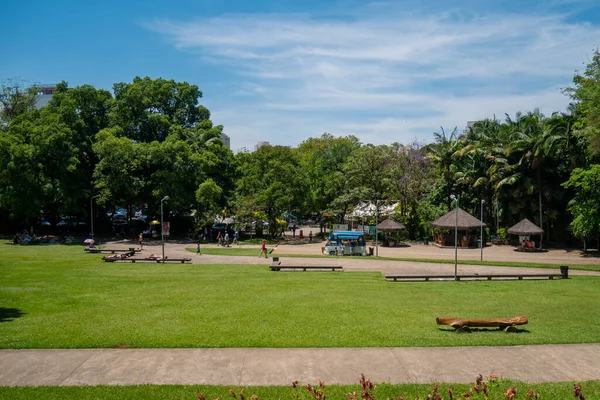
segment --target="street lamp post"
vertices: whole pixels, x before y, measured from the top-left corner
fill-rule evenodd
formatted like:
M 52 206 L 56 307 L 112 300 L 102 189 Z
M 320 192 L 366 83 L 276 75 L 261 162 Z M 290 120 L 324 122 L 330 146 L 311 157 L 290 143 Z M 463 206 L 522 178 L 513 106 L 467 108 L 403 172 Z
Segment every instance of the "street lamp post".
M 163 212 L 163 203 L 164 201 L 168 201 L 170 199 L 169 196 L 165 196 L 161 201 L 160 205 L 161 221 L 161 237 L 162 257 L 162 262 L 164 263 L 165 256 L 164 251 L 164 231 Z
M 376 200 L 376 223 L 375 227 L 376 239 L 376 257 L 378 257 L 378 229 L 377 224 L 378 226 L 379 205 L 379 200 Z
M 453 194 L 449 197 L 453 200 L 455 200 L 455 241 L 454 239 L 455 245 L 455 260 L 454 277 L 454 281 L 458 280 L 457 273 L 457 259 L 458 237 L 458 206 L 459 204 L 458 197 Z
M 483 261 L 483 249 L 484 245 L 483 236 L 483 214 L 485 201 L 483 198 L 481 201 L 481 211 L 480 216 L 481 218 L 480 223 L 481 221 L 480 230 L 480 240 L 481 252 L 480 261 Z
M 91 222 L 90 226 L 91 232 L 90 232 L 92 240 L 94 236 L 94 226 L 93 221 L 94 223 L 93 210 L 93 199 L 100 197 L 100 195 L 95 195 L 90 198 L 90 222 Z

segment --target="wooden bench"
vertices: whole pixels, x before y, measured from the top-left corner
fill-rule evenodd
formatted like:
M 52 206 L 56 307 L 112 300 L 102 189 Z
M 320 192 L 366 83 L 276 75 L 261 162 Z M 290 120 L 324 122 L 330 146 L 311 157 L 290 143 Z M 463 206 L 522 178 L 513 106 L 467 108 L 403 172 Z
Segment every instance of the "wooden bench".
M 110 256 L 106 256 L 102 257 L 102 260 L 107 261 L 113 261 L 122 260 L 126 259 L 135 255 L 135 251 L 127 251 L 127 252 L 116 254 Z
M 292 270 L 300 270 L 304 271 L 311 270 L 321 270 L 340 271 L 344 270 L 342 266 L 293 266 L 281 265 L 275 264 L 268 267 L 272 270 L 270 271 Z
M 436 323 L 439 325 L 445 325 L 450 326 L 459 331 L 468 331 L 472 328 L 481 327 L 487 328 L 488 327 L 496 327 L 507 332 L 516 331 L 515 325 L 524 325 L 528 323 L 528 319 L 527 316 L 516 316 L 518 317 L 506 318 L 478 319 L 464 319 L 445 317 L 440 317 L 436 318 Z
M 109 249 L 89 248 L 84 248 L 84 251 L 90 253 L 109 253 L 113 254 L 118 253 L 122 253 L 139 252 L 140 250 L 133 248 L 129 248 L 128 250 L 122 249 Z
M 561 274 L 482 274 L 460 275 L 456 276 L 456 280 L 533 280 L 541 280 L 568 279 L 568 267 L 564 266 L 561 266 Z M 398 282 L 432 281 L 433 280 L 455 280 L 454 275 L 386 275 L 385 279 L 389 281 Z
M 108 262 L 133 262 L 131 263 L 141 262 L 162 263 L 173 262 L 178 263 L 176 262 L 183 263 L 191 262 L 191 258 L 184 258 L 178 259 L 174 258 L 158 259 L 136 258 L 118 258 L 114 259 L 110 258 L 110 259 L 105 257 L 104 260 Z

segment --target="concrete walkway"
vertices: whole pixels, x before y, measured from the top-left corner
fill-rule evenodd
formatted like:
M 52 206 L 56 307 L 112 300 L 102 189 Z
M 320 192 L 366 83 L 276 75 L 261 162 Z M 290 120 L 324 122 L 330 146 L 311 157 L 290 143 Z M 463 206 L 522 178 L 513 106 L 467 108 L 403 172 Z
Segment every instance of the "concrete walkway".
M 370 257 L 331 257 L 303 258 L 302 255 L 319 255 L 321 243 L 277 246 L 268 258 L 258 258 L 259 246 L 235 246 L 224 248 L 214 244 L 204 244 L 203 248 L 220 248 L 226 251 L 232 249 L 232 255 L 198 255 L 185 249 L 196 247 L 191 243 L 166 243 L 165 254 L 171 258 L 191 258 L 193 264 L 271 264 L 271 256 L 282 256 L 282 265 L 331 265 L 342 266 L 345 271 L 353 271 L 380 272 L 385 275 L 454 275 L 454 263 L 431 263 L 412 261 L 401 261 L 378 259 Z M 559 265 L 588 264 L 600 264 L 599 258 L 587 258 L 565 252 L 533 253 L 516 253 L 508 246 L 492 246 L 486 250 L 486 259 L 495 260 L 552 263 L 556 265 L 556 269 L 463 265 L 458 265 L 458 274 L 529 274 L 560 273 Z M 386 257 L 410 257 L 428 259 L 454 259 L 454 249 L 441 249 L 435 246 L 413 245 L 409 248 L 383 248 L 380 254 Z M 478 260 L 481 252 L 477 249 L 460 249 L 458 260 Z M 142 254 L 161 253 L 160 242 L 145 244 Z M 256 250 L 257 256 L 236 256 L 234 251 L 238 248 L 251 248 Z M 585 275 L 600 276 L 600 271 L 577 270 L 570 268 L 569 275 Z M 126 249 L 134 245 L 127 242 L 111 242 L 106 247 Z M 536 258 L 527 259 L 523 257 L 532 255 Z M 287 255 L 297 256 L 283 258 Z
M 306 383 L 317 383 L 318 378 L 329 384 L 357 384 L 362 373 L 377 383 L 421 383 L 444 382 L 472 383 L 478 374 L 487 376 L 492 372 L 503 378 L 520 380 L 532 383 L 595 380 L 600 379 L 600 344 L 499 347 L 388 348 L 260 349 L 115 349 L 33 350 L 0 350 L 0 386 L 42 386 L 134 385 L 143 384 L 203 384 L 253 386 L 258 385 L 289 385 L 294 379 Z

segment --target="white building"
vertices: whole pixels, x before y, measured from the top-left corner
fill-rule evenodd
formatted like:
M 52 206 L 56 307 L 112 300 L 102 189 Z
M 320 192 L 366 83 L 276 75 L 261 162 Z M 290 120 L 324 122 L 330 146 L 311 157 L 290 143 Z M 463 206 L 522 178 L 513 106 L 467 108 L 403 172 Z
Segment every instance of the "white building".
M 269 142 L 265 141 L 262 141 L 258 142 L 255 146 L 255 151 L 256 151 L 260 148 L 264 146 L 269 146 L 270 144 Z
M 52 84 L 37 85 L 38 91 L 38 97 L 35 104 L 35 108 L 39 109 L 48 104 L 53 95 L 54 89 L 55 91 L 56 86 Z
M 230 145 L 230 137 L 224 133 L 221 133 L 221 139 L 225 147 L 226 146 L 227 148 L 231 148 Z

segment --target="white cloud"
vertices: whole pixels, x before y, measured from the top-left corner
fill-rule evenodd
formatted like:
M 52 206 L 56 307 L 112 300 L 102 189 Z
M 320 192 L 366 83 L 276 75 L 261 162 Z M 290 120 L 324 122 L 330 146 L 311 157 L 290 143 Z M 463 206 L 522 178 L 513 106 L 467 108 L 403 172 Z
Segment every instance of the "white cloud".
M 540 108 L 547 113 L 564 109 L 570 100 L 561 94 L 559 88 L 569 85 L 575 70 L 593 50 L 600 33 L 600 28 L 590 23 L 573 23 L 564 15 L 551 12 L 519 14 L 470 9 L 468 13 L 449 9 L 426 15 L 413 10 L 386 9 L 385 4 L 378 4 L 334 19 L 304 14 L 262 14 L 230 15 L 186 21 L 157 20 L 146 26 L 167 36 L 178 49 L 199 51 L 206 60 L 216 63 L 235 77 L 227 87 L 228 94 L 221 94 L 212 111 L 216 123 L 223 124 L 235 148 L 253 148 L 255 141 L 266 140 L 276 144 L 297 144 L 308 137 L 325 132 L 355 134 L 364 142 L 380 143 L 407 142 L 416 137 L 428 140 L 440 126 L 462 129 L 467 121 Z

